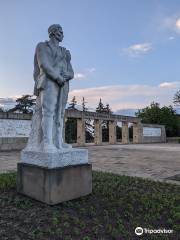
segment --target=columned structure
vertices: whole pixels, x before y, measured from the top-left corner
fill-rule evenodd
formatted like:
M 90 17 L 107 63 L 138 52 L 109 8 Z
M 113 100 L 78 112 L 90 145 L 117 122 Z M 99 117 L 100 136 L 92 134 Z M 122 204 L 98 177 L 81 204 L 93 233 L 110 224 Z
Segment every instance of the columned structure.
M 122 122 L 122 143 L 124 144 L 128 144 L 129 142 L 129 132 L 128 123 L 140 123 L 140 119 L 136 117 L 127 116 L 112 114 L 101 113 L 93 112 L 79 111 L 75 109 L 73 110 L 66 109 L 66 118 L 76 118 L 77 120 L 77 145 L 81 146 L 85 145 L 85 119 L 89 119 L 94 120 L 94 143 L 98 145 L 102 145 L 102 121 L 105 120 L 109 122 L 109 144 L 116 144 L 117 141 L 116 136 L 116 128 L 117 122 Z
M 77 121 L 77 143 L 80 147 L 81 146 L 85 145 L 85 119 L 83 118 L 78 118 Z
M 109 144 L 115 144 L 117 142 L 116 135 L 116 129 L 117 121 L 109 121 Z
M 124 122 L 123 120 L 122 125 L 122 143 L 124 144 L 128 144 L 129 142 L 129 133 L 128 122 L 126 121 Z
M 93 112 L 79 111 L 75 109 L 66 109 L 64 122 L 69 118 L 73 118 L 77 119 L 77 146 L 84 146 L 86 141 L 85 128 L 85 123 L 86 119 L 94 120 L 94 144 L 101 145 L 102 143 L 102 121 L 108 121 L 109 127 L 109 144 L 116 144 L 117 141 L 116 136 L 116 128 L 117 122 L 122 122 L 122 144 L 129 144 L 129 131 L 128 124 L 131 123 L 133 124 L 133 143 L 137 144 L 140 143 L 147 143 L 166 142 L 166 134 L 164 125 L 149 124 L 145 124 L 141 123 L 137 117 L 126 116 L 120 115 L 99 113 Z M 0 150 L 15 150 L 22 149 L 26 144 L 29 135 L 28 130 L 31 123 L 32 114 L 10 113 L 0 113 Z M 20 131 L 21 135 L 18 135 L 20 126 L 22 126 L 22 131 Z
M 140 123 L 133 123 L 133 143 L 140 143 L 141 142 L 141 138 L 140 140 L 141 136 L 140 138 L 141 135 L 141 132 Z
M 65 130 L 67 118 L 65 116 L 64 118 L 63 131 L 63 139 L 65 143 Z
M 95 119 L 94 122 L 94 143 L 98 145 L 102 144 L 102 121 L 98 119 Z

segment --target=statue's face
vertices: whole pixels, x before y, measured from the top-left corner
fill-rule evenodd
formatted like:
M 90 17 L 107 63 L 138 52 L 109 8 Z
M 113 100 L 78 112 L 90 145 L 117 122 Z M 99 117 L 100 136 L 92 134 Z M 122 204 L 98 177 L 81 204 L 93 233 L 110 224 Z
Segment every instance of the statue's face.
M 60 42 L 62 42 L 64 35 L 63 36 L 63 31 L 61 27 L 58 27 L 60 28 L 57 28 L 53 31 L 54 35 L 54 36 L 56 39 L 57 40 Z

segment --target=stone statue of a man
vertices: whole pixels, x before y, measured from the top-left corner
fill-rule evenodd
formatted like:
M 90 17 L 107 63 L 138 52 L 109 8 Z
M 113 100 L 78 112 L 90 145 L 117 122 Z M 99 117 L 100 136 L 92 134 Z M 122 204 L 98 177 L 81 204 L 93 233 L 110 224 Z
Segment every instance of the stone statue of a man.
M 53 152 L 66 148 L 71 147 L 63 142 L 63 128 L 65 108 L 67 101 L 69 89 L 69 81 L 74 77 L 74 73 L 71 64 L 71 57 L 70 52 L 63 47 L 59 46 L 59 44 L 63 39 L 63 32 L 62 27 L 58 24 L 52 24 L 48 29 L 49 37 L 49 41 L 41 42 L 37 45 L 35 52 L 34 63 L 34 78 L 35 82 L 34 93 L 37 96 L 35 113 L 34 113 L 32 121 L 32 128 L 29 139 L 28 144 L 26 148 L 34 151 Z

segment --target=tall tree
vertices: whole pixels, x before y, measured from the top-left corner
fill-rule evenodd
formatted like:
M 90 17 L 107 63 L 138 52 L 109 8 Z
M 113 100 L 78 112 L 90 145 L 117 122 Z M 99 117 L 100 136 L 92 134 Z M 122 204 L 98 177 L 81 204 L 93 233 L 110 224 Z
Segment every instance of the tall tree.
M 145 123 L 149 123 L 156 124 L 160 123 L 161 110 L 160 107 L 159 103 L 152 102 L 150 105 L 151 106 L 148 106 L 142 109 L 135 113 L 136 116 L 140 118 L 141 118 L 142 122 Z
M 3 108 L 1 106 L 0 109 L 0 113 L 5 112 Z
M 96 109 L 96 112 L 103 113 L 104 111 L 104 104 L 102 102 L 101 97 L 98 104 L 98 105 Z
M 110 105 L 108 104 L 107 103 L 105 107 L 103 103 L 102 104 L 102 99 L 100 98 L 98 105 L 96 109 L 96 112 L 103 113 L 110 113 L 111 115 L 112 111 L 110 108 Z
M 109 121 L 104 120 L 103 122 L 102 120 L 102 140 L 103 142 L 107 142 L 109 139 Z M 96 112 L 100 113 L 104 113 L 111 114 L 112 112 L 110 108 L 109 104 L 105 104 L 107 105 L 105 107 L 103 103 L 102 104 L 102 99 L 100 98 L 98 105 L 96 109 Z
M 65 141 L 68 143 L 75 143 L 77 140 L 77 119 L 73 118 L 68 118 L 65 124 Z M 76 98 L 74 95 L 68 107 L 68 109 L 76 109 L 77 101 L 76 102 Z
M 87 101 L 86 103 L 84 96 L 82 99 L 82 111 L 87 111 L 88 109 L 87 110 L 86 105 Z
M 180 127 L 180 124 L 177 116 L 175 110 L 173 110 L 172 106 L 164 106 L 161 108 L 159 104 L 154 102 L 150 104 L 150 105 L 143 109 L 135 113 L 137 117 L 139 117 L 142 121 L 142 123 L 162 124 L 165 125 L 166 131 L 167 136 L 171 137 L 172 136 L 177 136 L 179 127 Z
M 77 140 L 77 119 L 75 118 L 68 118 L 65 124 L 65 141 L 68 143 L 75 143 Z
M 94 136 L 94 130 L 91 119 L 86 119 L 85 122 L 85 134 L 86 142 L 93 142 Z M 88 110 L 88 109 L 86 106 L 87 101 L 86 103 L 84 96 L 82 99 L 82 110 L 83 112 Z
M 173 103 L 176 105 L 180 105 L 180 90 L 179 91 L 178 90 L 174 96 L 173 101 Z
M 104 109 L 105 112 L 111 114 L 112 114 L 112 110 L 110 108 L 109 104 L 106 104 L 106 107 Z
M 18 111 L 18 112 L 27 114 L 28 113 L 32 113 L 33 111 L 33 107 L 35 104 L 36 100 L 33 95 L 24 95 L 21 97 L 16 99 L 16 104 L 14 108 L 8 110 L 8 112 L 14 112 Z
M 77 101 L 76 102 L 76 97 L 74 96 L 71 101 L 69 105 L 68 109 L 76 109 Z

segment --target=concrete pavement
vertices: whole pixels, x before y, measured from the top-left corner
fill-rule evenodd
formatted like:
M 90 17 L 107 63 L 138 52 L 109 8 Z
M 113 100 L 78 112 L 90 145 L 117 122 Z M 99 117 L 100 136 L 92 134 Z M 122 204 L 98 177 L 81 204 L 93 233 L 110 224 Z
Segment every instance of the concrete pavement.
M 118 145 L 89 146 L 85 147 L 89 150 L 89 160 L 92 164 L 94 170 L 105 171 L 123 175 L 134 176 L 169 182 L 180 184 L 178 181 L 167 180 L 167 178 L 175 175 L 180 174 L 180 144 L 135 144 L 123 145 L 118 144 Z M 0 172 L 5 172 L 9 171 L 16 170 L 16 165 L 20 158 L 20 151 L 0 151 Z

